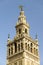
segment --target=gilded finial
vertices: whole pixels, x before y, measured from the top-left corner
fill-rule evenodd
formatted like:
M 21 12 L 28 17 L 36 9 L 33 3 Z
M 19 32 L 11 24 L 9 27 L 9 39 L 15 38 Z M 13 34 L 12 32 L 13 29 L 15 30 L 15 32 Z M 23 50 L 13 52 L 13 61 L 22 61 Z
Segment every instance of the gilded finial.
M 22 12 L 23 10 L 23 6 L 21 4 L 19 7 Z

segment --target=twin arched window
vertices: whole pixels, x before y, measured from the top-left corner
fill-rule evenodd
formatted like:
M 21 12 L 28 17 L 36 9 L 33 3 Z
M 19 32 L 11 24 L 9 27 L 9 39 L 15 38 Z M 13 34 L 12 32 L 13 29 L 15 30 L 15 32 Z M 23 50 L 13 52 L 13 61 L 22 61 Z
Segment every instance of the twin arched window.
M 31 43 L 29 47 L 29 44 L 25 43 L 25 49 L 32 52 L 33 50 L 32 51 L 33 44 Z
M 18 51 L 20 51 L 20 47 L 22 51 L 23 49 L 23 43 L 20 44 L 22 45 L 18 44 Z
M 11 47 L 11 54 L 13 54 L 13 47 Z
M 8 50 L 9 53 L 9 57 L 11 53 L 12 55 L 13 53 L 13 47 L 9 48 L 9 52 Z
M 19 29 L 19 34 L 21 34 L 21 29 Z M 25 33 L 27 34 L 27 29 L 25 29 Z

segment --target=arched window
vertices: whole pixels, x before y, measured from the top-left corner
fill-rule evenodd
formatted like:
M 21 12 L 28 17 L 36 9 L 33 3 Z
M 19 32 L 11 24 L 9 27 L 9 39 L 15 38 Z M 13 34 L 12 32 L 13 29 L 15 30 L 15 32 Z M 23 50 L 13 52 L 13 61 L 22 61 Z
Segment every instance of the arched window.
M 17 43 L 15 43 L 15 54 L 17 51 Z
M 34 47 L 34 49 L 34 55 L 36 52 Z
M 31 44 L 31 48 L 33 46 L 32 42 Z
M 11 47 L 11 54 L 13 54 L 13 47 Z
M 25 29 L 25 33 L 27 34 L 27 29 Z
M 20 44 L 18 44 L 18 51 L 20 51 Z
M 10 55 L 10 47 L 9 49 L 9 57 Z
M 19 29 L 19 34 L 21 34 L 21 29 Z
M 28 45 L 28 52 L 29 50 L 29 43 Z
M 31 42 L 31 53 L 32 51 L 33 44 Z
M 31 47 L 31 51 L 32 53 L 32 49 Z
M 27 51 L 27 43 L 25 43 L 25 48 Z
M 21 43 L 21 50 L 23 50 L 23 43 Z

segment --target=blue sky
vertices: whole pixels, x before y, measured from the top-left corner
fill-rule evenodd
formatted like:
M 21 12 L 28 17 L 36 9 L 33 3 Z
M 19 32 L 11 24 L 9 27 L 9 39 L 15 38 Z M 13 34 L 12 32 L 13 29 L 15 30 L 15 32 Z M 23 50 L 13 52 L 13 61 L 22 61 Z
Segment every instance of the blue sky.
M 18 6 L 21 5 L 25 6 L 24 7 L 25 14 L 28 22 L 30 25 L 30 33 L 33 38 L 35 38 L 36 32 L 38 34 L 39 44 L 39 49 L 40 53 L 39 51 L 40 55 L 40 65 L 43 65 L 43 35 L 42 37 L 43 33 L 43 0 L 0 0 L 0 65 L 6 65 L 6 50 L 7 46 L 6 48 L 8 35 L 10 32 L 10 38 L 13 39 L 16 33 L 15 28 L 16 23 L 18 19 L 19 13 L 20 11 Z

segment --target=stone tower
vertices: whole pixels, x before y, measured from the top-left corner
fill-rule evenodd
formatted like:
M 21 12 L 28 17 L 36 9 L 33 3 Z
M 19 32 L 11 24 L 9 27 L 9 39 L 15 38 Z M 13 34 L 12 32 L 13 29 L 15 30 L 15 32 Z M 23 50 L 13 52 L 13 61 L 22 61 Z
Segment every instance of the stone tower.
M 7 48 L 7 65 L 40 65 L 39 51 L 39 48 L 37 36 L 36 35 L 36 39 L 34 41 L 32 38 L 29 33 L 30 26 L 29 25 L 26 20 L 26 15 L 25 17 L 24 12 L 21 7 L 19 18 L 18 16 L 18 22 L 17 22 L 15 27 L 16 29 L 16 34 L 13 40 L 10 40 L 9 36 L 8 35 Z

